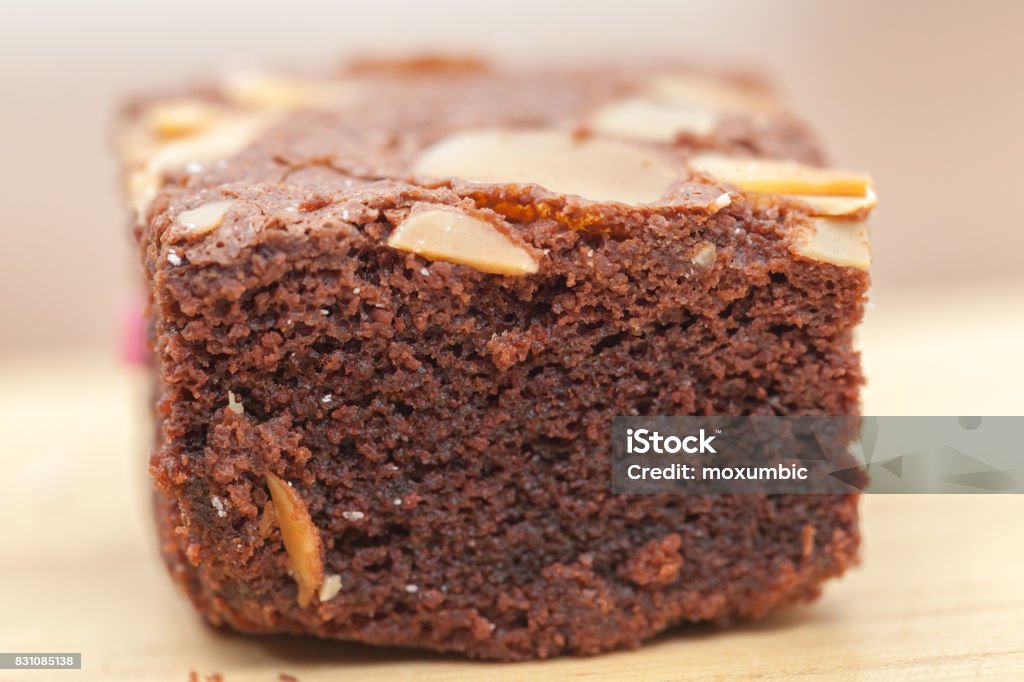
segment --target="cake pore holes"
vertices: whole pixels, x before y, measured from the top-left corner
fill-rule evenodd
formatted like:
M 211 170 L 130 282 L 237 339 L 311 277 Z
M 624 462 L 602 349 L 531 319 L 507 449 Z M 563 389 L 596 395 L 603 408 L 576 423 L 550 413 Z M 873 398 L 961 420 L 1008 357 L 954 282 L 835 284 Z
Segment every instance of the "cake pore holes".
M 338 534 L 336 546 L 346 548 L 350 566 L 361 573 L 386 573 L 392 570 L 394 561 L 388 546 L 391 542 L 390 537 L 371 536 L 361 530 L 350 526 Z
M 790 324 L 775 324 L 769 325 L 768 330 L 769 334 L 780 337 L 789 333 L 797 329 L 796 325 Z
M 640 339 L 629 348 L 628 351 L 630 357 L 637 359 L 642 358 L 647 355 L 650 350 L 649 343 L 645 340 Z
M 738 302 L 734 300 L 730 302 L 717 314 L 720 319 L 727 319 L 733 317 L 736 313 L 738 305 Z
M 583 334 L 602 329 L 605 327 L 605 323 L 602 321 L 591 322 L 579 321 L 576 326 L 577 334 Z
M 358 456 L 355 439 L 347 437 L 342 439 L 338 445 L 338 452 L 341 457 L 348 459 L 353 459 Z
M 423 151 L 413 165 L 412 172 L 419 176 L 438 178 L 455 178 L 474 183 L 498 185 L 537 185 L 555 193 L 579 196 L 590 200 L 635 204 L 653 203 L 663 197 L 679 177 L 676 166 L 650 148 L 640 145 L 594 137 L 580 139 L 567 130 L 541 130 L 479 129 L 461 132 L 443 139 Z
M 406 525 L 395 523 L 389 523 L 387 526 L 387 534 L 391 539 L 404 540 L 410 537 L 411 533 L 410 529 Z
M 527 373 L 527 378 L 532 379 L 537 377 L 544 373 L 548 369 L 549 365 L 545 365 L 537 365 L 529 369 Z
M 552 305 L 547 301 L 538 301 L 531 306 L 528 318 L 530 324 L 547 324 L 553 319 Z
M 322 541 L 318 530 L 314 524 L 304 501 L 293 487 L 271 472 L 267 472 L 265 478 L 270 492 L 275 515 L 294 578 L 298 586 L 298 603 L 300 607 L 307 607 L 322 585 L 324 574 L 322 554 Z
M 505 627 L 506 630 L 526 630 L 529 626 L 529 615 L 528 611 L 522 611 L 516 610 L 511 617 L 507 617 L 507 624 Z
M 297 319 L 291 325 L 291 336 L 300 338 L 312 336 L 313 328 L 303 320 Z
M 627 332 L 623 331 L 612 335 L 606 336 L 596 343 L 593 347 L 593 351 L 594 355 L 599 355 L 604 351 L 621 345 L 625 341 L 628 336 Z
M 353 294 L 365 293 L 368 287 L 380 285 L 380 272 L 381 264 L 378 259 L 386 254 L 385 253 L 374 251 L 359 251 L 356 256 L 358 263 L 358 267 L 355 274 L 355 279 L 362 283 L 359 287 L 359 292 L 354 291 Z
M 585 231 L 580 234 L 579 238 L 583 245 L 592 251 L 597 251 L 603 248 L 608 241 L 612 236 L 607 232 Z
M 441 368 L 441 365 L 437 359 L 433 354 L 424 354 L 418 358 L 422 366 L 418 371 L 425 374 L 427 366 L 428 367 L 433 370 L 437 370 Z
M 311 343 L 310 347 L 312 350 L 321 355 L 328 355 L 338 349 L 339 345 L 337 340 L 328 338 L 321 338 Z M 306 334 L 311 330 L 303 325 L 305 329 Z

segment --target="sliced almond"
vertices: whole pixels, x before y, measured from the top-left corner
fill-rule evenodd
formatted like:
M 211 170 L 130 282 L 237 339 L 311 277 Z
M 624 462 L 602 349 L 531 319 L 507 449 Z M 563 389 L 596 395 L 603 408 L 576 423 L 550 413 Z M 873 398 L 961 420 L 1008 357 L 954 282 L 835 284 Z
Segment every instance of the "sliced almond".
M 237 415 L 244 415 L 244 407 L 242 403 L 234 392 L 228 390 L 228 400 L 227 409 Z
M 660 142 L 673 142 L 682 132 L 701 136 L 709 134 L 715 127 L 717 117 L 712 112 L 678 104 L 665 103 L 643 98 L 634 98 L 609 104 L 595 112 L 590 120 L 590 127 L 596 132 L 608 135 Z
M 858 215 L 874 208 L 877 203 L 877 196 L 873 190 L 869 188 L 864 196 L 857 197 L 849 196 L 807 195 L 782 195 L 787 198 L 802 202 L 809 206 L 813 215 L 833 217 L 842 217 Z
M 717 248 L 714 243 L 707 241 L 703 241 L 696 246 L 691 253 L 690 259 L 693 264 L 706 269 L 712 267 L 715 261 Z
M 227 213 L 236 202 L 232 199 L 226 199 L 203 204 L 198 207 L 178 214 L 177 220 L 191 235 L 202 235 L 208 233 L 220 227 Z M 229 393 L 230 398 L 234 395 Z
M 871 262 L 867 225 L 865 221 L 838 220 L 829 218 L 814 218 L 812 227 L 801 231 L 795 235 L 794 252 L 814 260 L 868 271 Z
M 354 84 L 341 81 L 317 81 L 285 76 L 268 72 L 248 71 L 231 74 L 223 81 L 221 89 L 225 96 L 236 106 L 260 109 L 309 107 L 324 104 L 336 104 L 353 99 L 357 92 Z
M 323 583 L 324 573 L 322 555 L 322 542 L 318 531 L 311 518 L 305 503 L 294 488 L 272 473 L 266 473 L 266 479 L 275 510 L 275 514 L 294 577 L 298 585 L 298 603 L 301 608 L 308 605 Z
M 865 197 L 871 186 L 870 175 L 841 169 L 812 167 L 793 161 L 730 156 L 714 153 L 701 153 L 690 158 L 689 165 L 694 169 L 747 191 L 781 194 L 816 195 L 829 195 Z
M 693 74 L 681 74 L 677 73 L 656 75 L 650 82 L 647 90 L 653 97 L 682 105 L 716 112 L 765 113 L 778 109 L 775 100 L 762 91 L 740 85 L 726 80 Z
M 437 178 L 459 178 L 468 182 L 491 184 L 535 184 L 557 193 L 575 195 L 596 201 L 607 201 L 635 204 L 654 202 L 661 198 L 679 178 L 676 167 L 650 150 L 623 142 L 599 138 L 576 139 L 569 132 L 554 130 L 521 131 L 486 129 L 460 133 L 444 139 L 422 152 L 412 168 L 413 174 Z
M 595 112 L 590 121 L 591 128 L 599 133 L 642 140 L 661 142 L 673 142 L 680 134 L 685 133 L 701 136 L 711 133 L 722 115 L 737 112 L 746 115 L 763 115 L 778 109 L 775 101 L 762 92 L 721 79 L 710 78 L 693 74 L 663 73 L 652 78 L 643 92 L 637 97 L 610 103 Z
M 201 101 L 188 99 L 161 102 L 148 109 L 144 115 L 145 120 L 153 133 L 164 138 L 180 137 L 197 133 L 211 126 L 221 113 L 214 105 Z
M 276 119 L 269 114 L 247 114 L 223 117 L 210 127 L 195 135 L 172 139 L 154 147 L 137 150 L 140 166 L 129 177 L 129 188 L 135 208 L 141 216 L 157 192 L 164 173 L 168 170 L 193 164 L 205 164 L 230 157 L 244 148 L 261 132 L 271 125 Z
M 236 105 L 251 107 L 294 107 L 308 104 L 315 100 L 315 91 L 312 86 L 296 79 L 292 79 L 265 72 L 248 71 L 231 74 L 223 83 L 221 88 L 225 96 Z
M 388 240 L 388 245 L 399 250 L 415 253 L 429 259 L 446 261 L 472 267 L 483 272 L 507 275 L 519 275 L 537 273 L 538 263 L 529 252 L 515 243 L 492 224 L 448 207 L 418 207 L 395 229 Z

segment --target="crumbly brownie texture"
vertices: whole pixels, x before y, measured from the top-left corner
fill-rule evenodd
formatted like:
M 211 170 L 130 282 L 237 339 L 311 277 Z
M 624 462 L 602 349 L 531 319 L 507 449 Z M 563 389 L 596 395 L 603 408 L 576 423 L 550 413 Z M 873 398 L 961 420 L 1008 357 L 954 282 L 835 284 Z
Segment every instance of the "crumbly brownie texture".
M 820 169 L 822 154 L 808 130 L 753 83 L 667 68 L 581 72 L 503 72 L 469 61 L 426 60 L 412 63 L 363 63 L 317 81 L 252 75 L 136 104 L 125 114 L 121 146 L 151 298 L 160 434 L 151 460 L 164 553 L 171 572 L 209 622 L 253 633 L 288 632 L 461 652 L 479 658 L 520 659 L 633 647 L 676 623 L 761 617 L 775 607 L 816 597 L 821 583 L 855 563 L 859 541 L 856 496 L 626 496 L 610 494 L 609 435 L 612 416 L 646 414 L 853 414 L 862 377 L 851 338 L 869 284 L 862 220 L 875 202 L 863 175 Z

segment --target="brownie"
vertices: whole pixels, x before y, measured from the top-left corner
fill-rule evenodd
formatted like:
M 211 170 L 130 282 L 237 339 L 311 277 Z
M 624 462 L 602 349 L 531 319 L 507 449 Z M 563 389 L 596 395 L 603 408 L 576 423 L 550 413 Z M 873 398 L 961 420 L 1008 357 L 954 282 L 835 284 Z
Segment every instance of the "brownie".
M 171 573 L 207 621 L 251 633 L 298 633 L 512 660 L 632 648 L 675 624 L 758 618 L 780 606 L 809 600 L 857 560 L 859 535 L 855 495 L 612 495 L 609 429 L 618 415 L 856 415 L 862 375 L 852 340 L 869 281 L 865 219 L 876 201 L 867 176 L 825 166 L 822 149 L 808 128 L 750 76 L 701 72 L 670 64 L 572 70 L 504 69 L 468 59 L 427 59 L 355 62 L 320 75 L 233 74 L 192 88 L 139 99 L 124 110 L 119 145 L 148 290 L 156 387 L 157 443 L 150 460 L 163 553 Z

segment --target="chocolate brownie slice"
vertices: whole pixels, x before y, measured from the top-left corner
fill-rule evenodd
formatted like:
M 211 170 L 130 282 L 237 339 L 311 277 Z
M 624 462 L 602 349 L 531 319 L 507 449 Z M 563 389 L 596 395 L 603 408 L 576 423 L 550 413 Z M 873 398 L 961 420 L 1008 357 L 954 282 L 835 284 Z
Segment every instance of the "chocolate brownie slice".
M 816 597 L 822 583 L 857 561 L 857 497 L 848 495 L 612 495 L 609 472 L 611 419 L 617 415 L 854 415 L 862 378 L 852 339 L 868 285 L 865 220 L 875 201 L 867 176 L 822 166 L 822 152 L 809 131 L 754 81 L 671 68 L 503 71 L 470 61 L 428 61 L 359 63 L 318 79 L 239 74 L 189 91 L 139 101 L 126 111 L 121 150 L 149 292 L 156 362 L 158 441 L 150 462 L 166 564 L 208 621 L 253 633 L 292 632 L 514 660 L 633 647 L 675 623 L 761 617 L 775 607 Z

